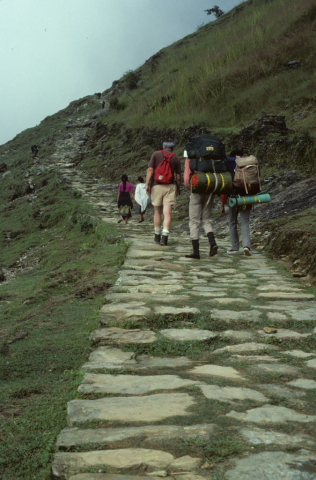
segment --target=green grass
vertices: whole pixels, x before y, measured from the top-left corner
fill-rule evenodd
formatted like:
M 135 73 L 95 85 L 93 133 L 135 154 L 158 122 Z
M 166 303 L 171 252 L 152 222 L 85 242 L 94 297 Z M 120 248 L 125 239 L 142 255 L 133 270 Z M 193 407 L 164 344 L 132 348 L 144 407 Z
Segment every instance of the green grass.
M 126 245 L 120 238 L 115 242 L 106 240 L 117 235 L 116 229 L 97 220 L 90 208 L 52 174 L 45 176 L 47 184 L 40 187 L 32 203 L 24 195 L 8 203 L 11 192 L 19 188 L 23 175 L 8 176 L 2 186 L 1 224 L 0 229 L 1 265 L 5 272 L 9 271 L 12 279 L 0 287 L 0 432 L 0 464 L 1 476 L 4 480 L 31 479 L 43 480 L 50 477 L 50 468 L 57 435 L 66 424 L 66 403 L 75 397 L 77 388 L 82 378 L 80 367 L 85 361 L 90 350 L 89 333 L 97 327 L 97 313 L 102 305 L 102 298 L 108 287 L 114 283 L 118 269 L 124 260 Z

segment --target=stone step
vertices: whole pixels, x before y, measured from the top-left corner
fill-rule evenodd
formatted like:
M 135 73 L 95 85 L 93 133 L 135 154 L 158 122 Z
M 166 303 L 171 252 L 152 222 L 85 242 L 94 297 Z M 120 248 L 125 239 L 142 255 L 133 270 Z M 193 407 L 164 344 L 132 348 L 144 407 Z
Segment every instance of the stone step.
M 195 406 L 196 402 L 193 397 L 185 393 L 174 393 L 162 394 L 163 393 L 138 397 L 110 397 L 94 400 L 73 400 L 68 403 L 68 423 L 70 427 L 77 423 L 81 424 L 91 420 L 100 421 L 116 421 L 126 423 L 144 422 L 144 423 L 161 421 L 174 416 L 191 416 L 189 408 Z
M 183 426 L 171 425 L 163 425 L 135 427 L 109 428 L 82 429 L 78 428 L 67 428 L 63 430 L 58 437 L 56 444 L 59 449 L 65 447 L 70 447 L 78 445 L 105 444 L 116 444 L 119 442 L 132 442 L 142 439 L 142 441 L 161 440 L 167 440 L 177 438 L 193 438 L 197 437 L 203 439 L 207 439 L 214 432 L 215 426 L 212 424 L 200 424 L 196 425 Z
M 87 373 L 77 391 L 82 394 L 99 393 L 106 393 L 128 395 L 139 395 L 161 390 L 174 390 L 189 386 L 200 386 L 203 382 L 196 380 L 191 380 L 180 377 L 176 375 L 144 375 L 140 376 L 134 375 L 122 375 L 99 374 Z
M 132 369 L 161 368 L 174 368 L 185 367 L 193 364 L 194 362 L 183 356 L 179 357 L 160 357 L 145 355 L 137 355 L 133 352 L 124 352 L 117 348 L 104 346 L 99 347 L 90 354 L 89 359 L 82 367 L 83 370 L 112 369 Z
M 121 471 L 133 469 L 136 473 L 138 469 L 141 472 L 145 470 L 148 473 L 157 471 L 168 470 L 171 474 L 177 472 L 191 472 L 198 469 L 202 463 L 202 459 L 188 456 L 176 458 L 171 454 L 163 451 L 138 448 L 127 448 L 118 450 L 100 450 L 87 452 L 73 453 L 56 453 L 52 467 L 53 473 L 57 478 L 69 478 L 70 474 L 79 473 L 81 470 L 100 466 L 116 468 Z

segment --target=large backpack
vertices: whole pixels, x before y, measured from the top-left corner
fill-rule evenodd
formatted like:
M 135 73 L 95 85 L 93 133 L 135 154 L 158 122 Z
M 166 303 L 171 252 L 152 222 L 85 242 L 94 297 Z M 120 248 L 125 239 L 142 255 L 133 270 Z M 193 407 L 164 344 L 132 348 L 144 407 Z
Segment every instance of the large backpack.
M 227 171 L 225 148 L 224 144 L 218 139 L 207 134 L 202 134 L 202 135 L 191 137 L 185 145 L 188 157 L 190 160 L 189 164 L 191 172 L 197 171 L 201 171 L 205 173 L 218 173 Z
M 164 184 L 168 184 L 172 183 L 174 176 L 171 169 L 170 162 L 170 158 L 175 155 L 172 153 L 168 155 L 166 153 L 164 150 L 160 150 L 163 154 L 164 158 L 162 162 L 155 168 L 154 173 L 154 180 L 159 183 Z
M 236 157 L 236 166 L 234 176 L 233 185 L 236 187 L 237 191 L 246 191 L 246 194 L 250 194 L 257 193 L 261 190 L 260 175 L 258 162 L 255 156 L 251 155 L 246 157 Z

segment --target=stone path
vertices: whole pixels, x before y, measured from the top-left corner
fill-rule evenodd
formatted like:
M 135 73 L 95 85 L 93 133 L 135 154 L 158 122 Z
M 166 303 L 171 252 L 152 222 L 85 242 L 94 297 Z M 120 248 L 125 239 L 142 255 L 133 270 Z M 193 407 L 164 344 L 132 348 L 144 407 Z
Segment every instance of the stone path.
M 313 292 L 295 281 L 261 252 L 247 258 L 241 255 L 231 256 L 225 253 L 230 244 L 227 238 L 219 239 L 219 255 L 209 258 L 206 238 L 201 239 L 201 261 L 184 258 L 192 249 L 187 233 L 171 236 L 168 248 L 153 244 L 153 226 L 146 222 L 139 225 L 135 216 L 127 226 L 120 224 L 121 231 L 128 236 L 129 249 L 115 285 L 108 291 L 99 314 L 100 328 L 91 333 L 92 354 L 83 366 L 83 380 L 78 389 L 78 398 L 68 403 L 68 427 L 60 433 L 52 469 L 54 477 L 73 480 L 140 480 L 144 477 L 189 480 L 218 479 L 247 480 L 316 479 L 316 410 L 315 405 L 316 333 L 316 301 Z M 101 215 L 105 222 L 117 223 L 116 189 L 109 185 L 102 185 L 94 179 L 86 179 L 67 162 L 67 155 L 59 151 L 55 157 L 56 167 L 95 207 L 96 215 Z M 272 327 L 272 333 L 267 333 L 267 327 Z

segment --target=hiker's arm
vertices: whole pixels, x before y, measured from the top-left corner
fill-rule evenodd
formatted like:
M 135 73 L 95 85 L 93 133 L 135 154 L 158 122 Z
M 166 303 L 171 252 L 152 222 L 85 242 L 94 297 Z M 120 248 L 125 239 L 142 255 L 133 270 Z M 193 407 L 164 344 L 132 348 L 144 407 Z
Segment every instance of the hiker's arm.
M 117 202 L 118 202 L 120 193 L 120 187 L 118 190 Z
M 177 195 L 181 194 L 180 193 L 181 179 L 181 174 L 178 174 L 177 172 L 176 177 L 176 182 L 178 187 L 177 190 Z
M 189 180 L 191 172 L 190 168 L 189 167 L 189 163 L 190 159 L 188 158 L 187 157 L 185 161 L 184 176 L 184 185 L 189 191 L 190 189 L 189 184 Z
M 150 195 L 150 183 L 154 170 L 154 168 L 150 167 L 147 169 L 146 182 L 146 191 L 147 195 Z
M 222 195 L 221 198 L 221 216 L 224 216 L 225 214 L 225 205 L 227 201 L 228 196 L 226 195 Z

